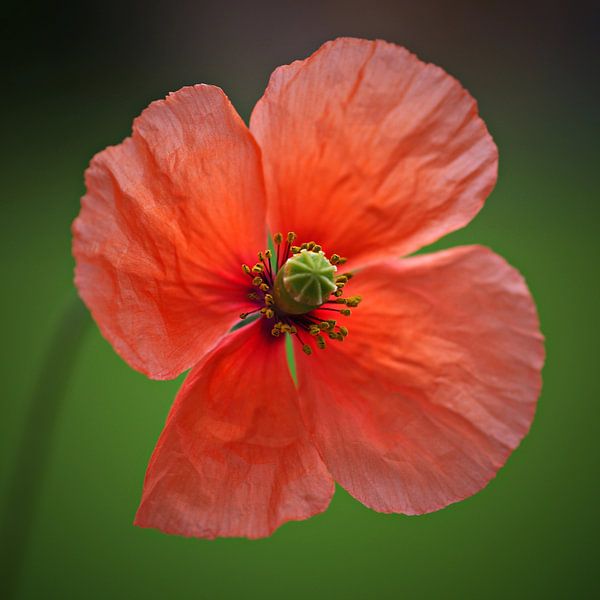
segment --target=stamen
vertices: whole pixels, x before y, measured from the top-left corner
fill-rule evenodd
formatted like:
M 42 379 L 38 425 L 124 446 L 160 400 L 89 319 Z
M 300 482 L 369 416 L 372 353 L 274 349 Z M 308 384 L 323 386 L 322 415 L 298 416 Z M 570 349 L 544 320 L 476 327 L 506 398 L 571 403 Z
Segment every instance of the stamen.
M 298 331 L 297 333 L 297 330 L 295 334 L 298 340 L 302 347 L 303 352 L 308 355 L 312 355 L 312 350 L 310 346 L 310 345 L 304 343 Z
M 273 239 L 274 245 L 276 245 L 276 263 L 275 267 L 276 271 L 278 271 L 280 267 L 280 247 L 283 240 L 283 235 L 279 232 L 274 234 Z
M 267 249 L 263 254 L 259 251 L 259 256 L 263 265 L 265 269 L 268 282 L 271 284 L 273 283 L 273 276 L 270 258 L 271 258 L 271 251 Z
M 288 232 L 286 238 L 286 243 L 284 247 L 284 251 L 282 255 L 282 265 L 284 264 L 287 259 L 289 255 L 291 244 L 296 238 L 296 236 L 295 232 Z M 279 269 L 279 264 L 278 267 Z

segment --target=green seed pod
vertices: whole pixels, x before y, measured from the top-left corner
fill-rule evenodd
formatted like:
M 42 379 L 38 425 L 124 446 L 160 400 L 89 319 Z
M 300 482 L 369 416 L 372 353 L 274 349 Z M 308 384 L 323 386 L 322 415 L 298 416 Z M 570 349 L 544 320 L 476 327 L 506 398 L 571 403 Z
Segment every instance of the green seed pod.
M 330 294 L 336 290 L 335 275 L 336 267 L 329 262 L 323 252 L 316 252 L 303 249 L 297 254 L 288 259 L 277 275 L 274 290 L 275 303 L 280 311 L 290 314 L 304 314 L 318 307 L 328 300 Z

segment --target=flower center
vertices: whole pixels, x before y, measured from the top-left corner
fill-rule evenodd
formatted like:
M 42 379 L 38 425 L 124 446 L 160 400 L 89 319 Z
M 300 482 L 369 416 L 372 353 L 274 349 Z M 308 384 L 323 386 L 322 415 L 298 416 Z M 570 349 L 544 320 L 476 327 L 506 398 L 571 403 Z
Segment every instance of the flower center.
M 336 275 L 338 266 L 345 264 L 347 259 L 333 253 L 328 259 L 321 247 L 313 241 L 292 246 L 297 234 L 290 232 L 285 239 L 281 233 L 274 234 L 275 257 L 270 249 L 258 253 L 259 261 L 252 267 L 242 265 L 243 271 L 252 278 L 253 290 L 248 293 L 248 298 L 257 304 L 259 308 L 239 315 L 242 320 L 255 313 L 274 322 L 270 334 L 277 338 L 283 334 L 294 335 L 307 355 L 312 354 L 312 345 L 307 342 L 306 334 L 313 337 L 318 348 L 326 348 L 325 336 L 332 340 L 343 341 L 348 334 L 348 329 L 329 316 L 350 317 L 350 308 L 358 306 L 361 300 L 360 296 L 343 297 L 344 287 L 352 276 L 351 272 Z

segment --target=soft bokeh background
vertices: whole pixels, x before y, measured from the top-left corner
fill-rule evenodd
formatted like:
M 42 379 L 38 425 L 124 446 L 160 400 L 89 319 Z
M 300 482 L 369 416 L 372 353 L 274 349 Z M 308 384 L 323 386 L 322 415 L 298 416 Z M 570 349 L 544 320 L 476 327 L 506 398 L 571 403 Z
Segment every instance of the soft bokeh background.
M 94 153 L 128 135 L 132 119 L 151 101 L 188 83 L 203 82 L 221 85 L 246 119 L 274 67 L 308 55 L 326 40 L 341 35 L 382 38 L 404 45 L 458 77 L 479 101 L 480 110 L 500 148 L 500 179 L 484 210 L 469 227 L 437 243 L 436 248 L 471 242 L 489 245 L 524 273 L 538 303 L 548 353 L 543 392 L 532 431 L 491 484 L 475 497 L 434 514 L 418 517 L 375 514 L 338 489 L 329 511 L 308 521 L 286 524 L 269 539 L 201 541 L 171 537 L 132 526 L 146 464 L 180 382 L 152 382 L 124 365 L 90 322 L 60 407 L 51 444 L 38 456 L 43 482 L 37 490 L 17 593 L 17 598 L 416 598 L 597 597 L 600 397 L 598 378 L 598 188 L 598 20 L 591 4 L 552 1 L 536 3 L 420 0 L 416 2 L 252 2 L 217 0 L 206 2 L 164 2 L 6 3 L 3 39 L 4 76 L 0 242 L 2 335 L 1 339 L 0 494 L 6 494 L 31 399 L 54 330 L 73 292 L 69 226 L 78 209 L 84 167 Z M 5 567 L 15 558 L 11 548 L 4 548 Z

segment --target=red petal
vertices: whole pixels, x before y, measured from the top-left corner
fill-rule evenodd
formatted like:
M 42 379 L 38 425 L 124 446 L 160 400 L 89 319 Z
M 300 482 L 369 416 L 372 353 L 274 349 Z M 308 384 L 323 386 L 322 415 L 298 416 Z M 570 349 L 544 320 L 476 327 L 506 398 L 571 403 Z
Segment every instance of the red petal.
M 179 393 L 148 467 L 141 504 L 136 519 L 136 525 L 158 528 L 164 532 L 196 537 L 239 536 L 254 538 L 266 536 L 286 521 L 305 519 L 326 509 L 333 493 L 333 482 L 304 428 L 297 407 L 296 391 L 290 377 L 282 341 L 266 336 L 262 324 L 258 323 L 241 330 L 225 339 L 218 349 L 192 370 Z
M 221 90 L 207 85 L 185 88 L 152 105 L 134 122 L 133 135 L 118 146 L 108 148 L 94 158 L 86 175 L 87 193 L 83 199 L 81 212 L 73 227 L 77 287 L 106 338 L 131 366 L 157 379 L 173 377 L 196 363 L 228 330 L 248 304 L 245 295 L 248 279 L 241 271 L 241 262 L 255 261 L 256 252 L 266 245 L 264 194 L 259 151 L 248 130 Z
M 477 492 L 487 484 L 527 432 L 532 421 L 541 384 L 540 374 L 544 352 L 535 306 L 521 275 L 501 258 L 482 247 L 465 247 L 370 267 L 351 280 L 348 293 L 363 295 L 364 300 L 345 323 L 350 331 L 345 343 L 331 342 L 325 351 L 307 358 L 299 352 L 298 363 L 302 407 L 308 425 L 334 478 L 364 504 L 379 511 L 417 514 L 436 510 Z
M 339 253 L 358 263 L 372 262 L 385 256 L 408 254 L 471 221 L 496 183 L 497 149 L 477 111 L 476 102 L 456 80 L 434 65 L 423 63 L 407 50 L 389 43 L 345 38 L 327 43 L 309 58 L 277 69 L 271 77 L 268 88 L 252 114 L 251 129 L 263 151 L 272 230 L 295 230 L 301 241 L 316 240 L 329 252 Z

